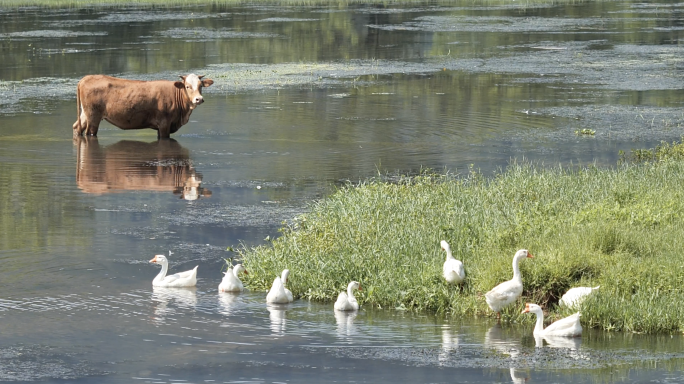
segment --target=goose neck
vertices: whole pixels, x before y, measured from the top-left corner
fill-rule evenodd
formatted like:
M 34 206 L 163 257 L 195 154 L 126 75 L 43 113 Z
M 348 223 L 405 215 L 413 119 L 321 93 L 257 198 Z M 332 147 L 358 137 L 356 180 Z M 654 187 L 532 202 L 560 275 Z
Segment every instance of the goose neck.
M 161 270 L 155 279 L 155 281 L 160 281 L 164 279 L 167 274 L 168 270 L 168 263 L 164 262 L 161 263 Z
M 534 329 L 533 334 L 537 334 L 541 333 L 544 329 L 544 324 L 543 326 L 544 321 L 544 317 L 543 312 L 539 311 L 537 311 L 533 313 L 535 313 L 537 320 L 536 319 L 536 324 Z
M 353 283 L 348 284 L 347 293 L 348 298 L 354 298 L 354 288 Z
M 512 263 L 513 271 L 513 280 L 520 281 L 521 283 L 522 279 L 522 278 L 519 266 L 519 260 L 518 258 L 514 258 Z

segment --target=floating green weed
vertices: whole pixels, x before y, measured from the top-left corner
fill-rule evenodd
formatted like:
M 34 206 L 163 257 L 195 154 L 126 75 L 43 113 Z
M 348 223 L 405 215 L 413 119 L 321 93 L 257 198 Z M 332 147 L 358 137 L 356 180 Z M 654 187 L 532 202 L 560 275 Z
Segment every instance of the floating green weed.
M 575 131 L 575 134 L 579 136 L 594 136 L 596 133 L 596 131 L 592 129 L 581 129 Z
M 354 4 L 398 5 L 405 4 L 424 4 L 426 0 L 124 0 L 4 0 L 0 0 L 0 7 L 40 6 L 53 8 L 91 6 L 128 6 L 132 5 L 143 6 L 169 6 L 226 5 L 262 4 L 290 6 L 296 5 L 303 6 L 326 6 L 335 7 Z M 507 1 L 501 0 L 478 0 L 470 3 L 491 5 L 504 4 L 508 5 Z M 557 3 L 559 0 L 528 0 L 526 4 L 536 4 Z M 438 0 L 430 3 L 433 4 L 454 5 L 454 0 Z M 568 3 L 574 3 L 578 0 L 564 0 Z

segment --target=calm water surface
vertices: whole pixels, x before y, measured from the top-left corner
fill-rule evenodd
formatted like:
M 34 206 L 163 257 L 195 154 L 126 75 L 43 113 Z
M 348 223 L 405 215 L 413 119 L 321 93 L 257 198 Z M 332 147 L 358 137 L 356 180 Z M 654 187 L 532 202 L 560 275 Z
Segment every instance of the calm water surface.
M 266 306 L 263 293 L 217 294 L 224 259 L 235 256 L 225 248 L 261 244 L 267 236 L 278 236 L 277 228 L 341 182 L 361 180 L 385 172 L 411 173 L 425 167 L 465 173 L 471 165 L 489 174 L 513 159 L 528 159 L 548 165 L 590 164 L 614 166 L 620 149 L 645 148 L 682 137 L 684 4 L 664 2 L 597 2 L 545 5 L 456 2 L 381 6 L 267 6 L 255 5 L 140 8 L 133 6 L 56 9 L 0 9 L 0 381 L 111 383 L 236 382 L 681 382 L 683 337 L 626 335 L 587 330 L 580 340 L 534 340 L 529 326 L 501 325 L 487 319 L 463 320 L 369 308 L 352 315 L 334 314 L 330 305 L 300 301 L 284 306 Z M 172 139 L 158 142 L 153 130 L 122 131 L 103 122 L 98 137 L 72 139 L 76 81 L 85 74 L 98 73 L 145 79 L 170 79 L 189 72 L 205 74 L 217 82 L 205 92 L 206 101 Z M 197 289 L 152 289 L 151 281 L 159 270 L 147 260 L 172 249 L 172 271 L 200 266 Z M 594 129 L 595 135 L 575 135 L 579 129 Z

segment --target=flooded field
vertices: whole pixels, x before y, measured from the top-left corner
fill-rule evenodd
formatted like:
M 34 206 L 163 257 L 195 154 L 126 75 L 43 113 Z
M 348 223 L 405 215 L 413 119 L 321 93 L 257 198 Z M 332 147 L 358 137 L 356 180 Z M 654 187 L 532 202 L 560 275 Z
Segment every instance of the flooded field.
M 490 175 L 513 159 L 534 161 L 546 166 L 595 164 L 614 167 L 620 150 L 648 147 L 683 136 L 684 4 L 664 2 L 473 3 L 465 2 L 369 5 L 268 5 L 250 4 L 164 7 L 129 5 L 78 8 L 0 7 L 0 381 L 101 383 L 374 382 L 560 382 L 682 382 L 682 335 L 626 335 L 589 330 L 578 340 L 534 340 L 531 327 L 485 319 L 458 319 L 386 309 L 363 308 L 357 315 L 335 315 L 330 304 L 300 301 L 284 306 L 266 306 L 264 292 L 217 294 L 229 247 L 252 246 L 278 234 L 278 228 L 341 183 L 393 172 L 412 173 L 425 167 L 465 174 L 471 166 Z M 97 137 L 72 138 L 72 125 L 76 119 L 75 86 L 81 77 L 94 72 L 134 79 L 174 79 L 189 73 L 203 74 L 216 82 L 204 92 L 205 101 L 171 140 L 157 141 L 155 130 L 124 131 L 103 122 Z M 151 282 L 159 269 L 148 260 L 171 249 L 171 272 L 199 267 L 197 289 L 152 289 Z

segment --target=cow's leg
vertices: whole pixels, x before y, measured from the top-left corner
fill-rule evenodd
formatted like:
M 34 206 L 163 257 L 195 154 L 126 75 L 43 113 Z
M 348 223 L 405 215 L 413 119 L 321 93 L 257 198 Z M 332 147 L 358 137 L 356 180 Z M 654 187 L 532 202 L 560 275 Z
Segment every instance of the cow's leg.
M 89 112 L 89 116 L 86 116 L 85 110 L 81 116 L 81 121 L 87 121 L 83 128 L 86 135 L 96 136 L 99 128 L 99 124 L 100 124 L 103 118 L 103 114 L 99 111 L 92 108 Z
M 87 127 L 87 131 L 86 133 L 87 135 L 96 136 L 99 129 L 99 122 L 95 124 L 96 123 L 89 122 Z
M 158 139 L 166 139 L 170 138 L 170 128 L 169 124 L 165 124 L 164 126 L 160 126 L 158 130 L 157 129 L 158 135 Z
M 73 125 L 73 132 L 74 136 L 82 136 L 87 127 L 88 119 L 86 115 L 84 110 L 81 110 L 80 114 L 78 115 L 77 120 Z
M 77 120 L 73 125 L 73 135 L 74 137 L 81 136 L 83 132 L 83 129 L 81 129 L 81 125 L 79 120 Z
M 76 96 L 77 112 L 77 119 L 75 123 L 73 125 L 73 136 L 81 136 L 82 132 L 81 127 L 81 118 L 82 110 L 80 96 L 80 80 L 77 86 Z

